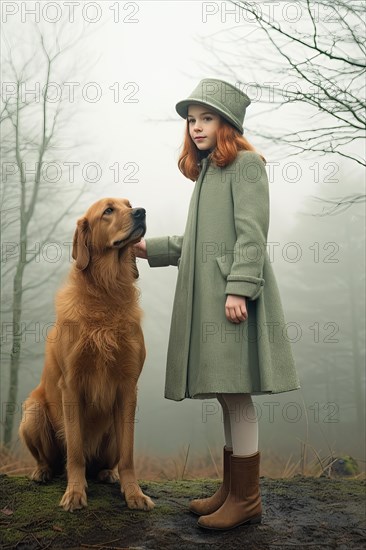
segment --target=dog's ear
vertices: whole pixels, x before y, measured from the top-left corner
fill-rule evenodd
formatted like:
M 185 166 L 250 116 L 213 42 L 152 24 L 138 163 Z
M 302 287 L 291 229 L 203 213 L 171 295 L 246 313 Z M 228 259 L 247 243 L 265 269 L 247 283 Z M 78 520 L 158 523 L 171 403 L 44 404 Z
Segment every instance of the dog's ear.
M 74 234 L 72 256 L 75 261 L 76 259 L 76 268 L 79 270 L 85 270 L 90 262 L 90 229 L 88 221 L 85 217 L 78 220 L 76 229 Z

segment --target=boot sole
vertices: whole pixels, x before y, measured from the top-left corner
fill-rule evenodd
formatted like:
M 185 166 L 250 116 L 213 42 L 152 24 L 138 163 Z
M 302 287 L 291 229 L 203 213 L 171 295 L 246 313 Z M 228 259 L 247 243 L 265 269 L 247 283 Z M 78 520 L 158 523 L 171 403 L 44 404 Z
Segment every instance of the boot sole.
M 262 516 L 256 516 L 258 517 L 251 518 L 242 522 L 229 527 L 220 528 L 218 527 L 210 527 L 202 525 L 201 526 L 198 522 L 197 524 L 199 527 L 210 530 L 220 530 L 224 531 L 233 529 L 240 526 L 247 526 L 251 525 L 260 524 L 262 519 Z

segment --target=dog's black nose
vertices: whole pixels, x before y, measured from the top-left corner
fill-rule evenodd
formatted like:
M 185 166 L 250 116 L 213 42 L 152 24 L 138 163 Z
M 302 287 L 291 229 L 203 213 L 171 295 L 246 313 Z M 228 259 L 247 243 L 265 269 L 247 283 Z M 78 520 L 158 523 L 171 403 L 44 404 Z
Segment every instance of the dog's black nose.
M 146 210 L 143 208 L 135 208 L 133 212 L 133 217 L 136 219 L 141 221 L 145 219 L 146 215 Z

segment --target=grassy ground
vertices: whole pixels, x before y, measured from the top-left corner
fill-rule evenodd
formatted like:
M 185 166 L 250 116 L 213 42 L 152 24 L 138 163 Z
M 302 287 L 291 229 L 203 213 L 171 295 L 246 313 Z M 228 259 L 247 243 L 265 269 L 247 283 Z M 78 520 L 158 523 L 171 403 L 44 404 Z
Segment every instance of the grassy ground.
M 0 475 L 0 544 L 3 549 L 35 549 L 56 548 L 66 550 L 78 549 L 181 550 L 208 548 L 214 550 L 247 549 L 282 549 L 304 548 L 316 550 L 338 549 L 343 550 L 364 548 L 366 538 L 364 501 L 366 481 L 357 479 L 336 479 L 296 476 L 290 479 L 272 479 L 261 477 L 261 489 L 264 512 L 262 524 L 248 527 L 243 526 L 227 532 L 204 531 L 197 526 L 197 517 L 190 513 L 187 507 L 190 499 L 211 495 L 219 484 L 218 480 L 207 479 L 179 481 L 141 482 L 142 490 L 154 500 L 156 507 L 150 512 L 132 511 L 127 508 L 118 484 L 106 485 L 88 481 L 88 508 L 67 514 L 58 505 L 66 486 L 65 478 L 60 477 L 45 485 L 39 485 L 22 476 L 14 477 Z

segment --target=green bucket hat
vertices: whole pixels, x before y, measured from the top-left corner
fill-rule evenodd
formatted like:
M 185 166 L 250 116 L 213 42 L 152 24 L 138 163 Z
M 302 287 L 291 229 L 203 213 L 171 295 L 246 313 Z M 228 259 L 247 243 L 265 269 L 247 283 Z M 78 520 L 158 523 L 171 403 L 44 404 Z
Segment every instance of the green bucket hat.
M 186 119 L 188 115 L 188 105 L 195 104 L 205 105 L 217 112 L 243 134 L 244 132 L 243 125 L 246 109 L 250 105 L 251 101 L 249 97 L 237 87 L 229 83 L 222 80 L 212 78 L 208 78 L 202 80 L 187 99 L 178 102 L 175 107 L 177 112 L 182 118 Z

